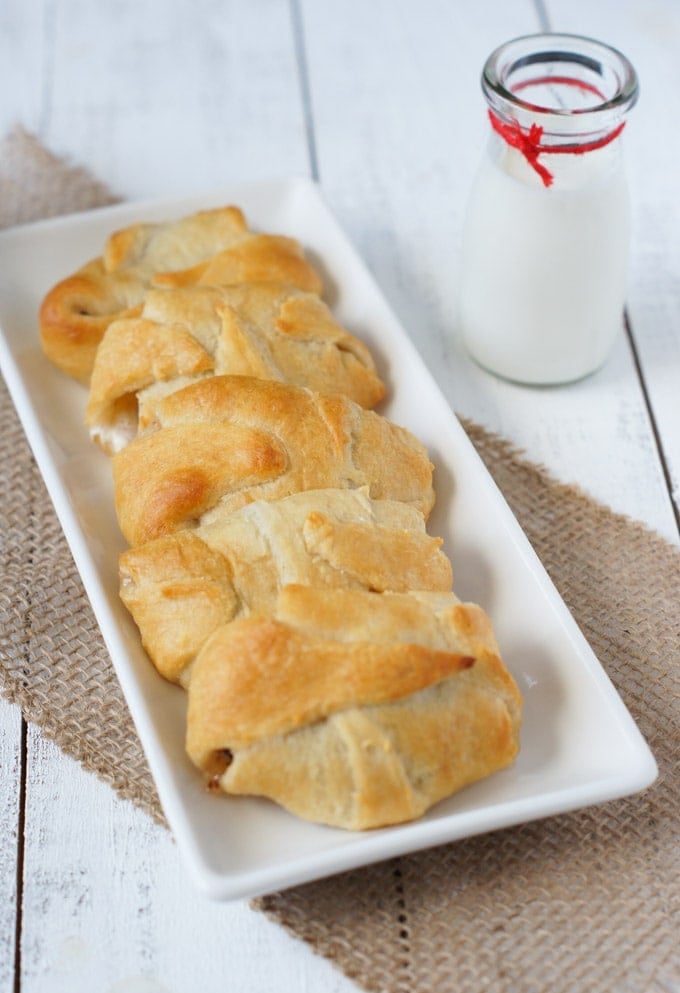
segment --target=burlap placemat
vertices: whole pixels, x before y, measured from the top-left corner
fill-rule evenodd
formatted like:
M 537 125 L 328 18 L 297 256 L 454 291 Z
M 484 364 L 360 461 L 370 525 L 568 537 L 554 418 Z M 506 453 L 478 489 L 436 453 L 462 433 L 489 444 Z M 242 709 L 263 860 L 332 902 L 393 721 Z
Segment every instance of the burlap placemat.
M 574 488 L 560 484 L 496 436 L 469 422 L 465 427 L 656 755 L 661 774 L 655 786 L 634 797 L 401 858 L 254 901 L 257 907 L 334 962 L 368 990 L 389 993 L 676 993 L 680 990 L 679 914 L 680 848 L 679 752 L 680 554 L 660 537 L 599 505 Z M 4 386 L 0 390 L 0 682 L 3 693 L 64 750 L 158 820 L 163 819 L 143 755 L 75 567 Z M 0 224 L 5 225 L 112 201 L 112 195 L 85 173 L 53 158 L 30 135 L 16 130 L 0 146 Z

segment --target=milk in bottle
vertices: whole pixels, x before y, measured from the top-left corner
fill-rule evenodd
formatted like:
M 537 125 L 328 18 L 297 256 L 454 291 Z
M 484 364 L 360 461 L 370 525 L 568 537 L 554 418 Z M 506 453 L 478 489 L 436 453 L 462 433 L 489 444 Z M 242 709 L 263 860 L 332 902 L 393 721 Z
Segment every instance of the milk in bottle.
M 551 384 L 576 380 L 602 365 L 622 327 L 630 233 L 629 205 L 621 142 L 625 114 L 635 102 L 638 85 L 633 68 L 621 54 L 592 40 L 560 35 L 543 35 L 515 40 L 497 50 L 486 63 L 483 79 L 491 126 L 488 146 L 471 192 L 464 231 L 460 305 L 461 324 L 467 348 L 480 365 L 501 376 L 524 383 Z

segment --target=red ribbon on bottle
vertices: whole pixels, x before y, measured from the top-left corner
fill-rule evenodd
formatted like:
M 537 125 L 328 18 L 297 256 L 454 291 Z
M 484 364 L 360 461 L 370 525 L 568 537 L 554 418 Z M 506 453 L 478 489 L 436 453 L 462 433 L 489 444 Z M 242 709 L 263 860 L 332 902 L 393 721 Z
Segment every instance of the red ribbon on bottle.
M 615 140 L 625 128 L 625 121 L 604 137 L 590 142 L 571 145 L 541 145 L 544 128 L 536 124 L 532 124 L 528 132 L 522 129 L 518 122 L 514 119 L 510 122 L 504 122 L 489 109 L 489 118 L 493 129 L 512 147 L 516 149 L 523 155 L 527 162 L 542 179 L 544 186 L 548 187 L 552 185 L 553 177 L 549 170 L 537 160 L 540 154 L 567 154 L 580 155 L 603 147 Z

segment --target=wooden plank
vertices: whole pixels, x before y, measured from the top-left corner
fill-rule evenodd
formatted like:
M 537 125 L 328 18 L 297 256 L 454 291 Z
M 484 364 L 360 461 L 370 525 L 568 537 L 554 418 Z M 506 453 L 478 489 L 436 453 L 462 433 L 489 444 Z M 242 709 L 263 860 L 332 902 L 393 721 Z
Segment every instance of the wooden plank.
M 191 993 L 199 987 L 205 993 L 220 993 L 229 988 L 244 993 L 298 993 L 302 990 L 324 990 L 330 993 L 350 993 L 356 988 L 324 960 L 301 952 L 305 948 L 242 902 L 217 904 L 200 897 L 187 877 L 170 834 L 128 803 L 118 801 L 109 788 L 62 754 L 32 727 L 29 739 L 30 760 L 27 794 L 27 819 L 32 827 L 26 839 L 22 993 L 91 993 L 95 990 L 135 993 Z
M 589 34 L 614 45 L 627 54 L 635 66 L 640 79 L 641 95 L 637 108 L 633 111 L 626 138 L 634 230 L 629 287 L 629 311 L 632 331 L 668 471 L 670 485 L 675 501 L 676 513 L 680 514 L 680 402 L 678 398 L 678 377 L 680 370 L 680 248 L 680 208 L 678 173 L 680 158 L 680 136 L 674 124 L 680 116 L 680 8 L 663 0 L 651 0 L 643 5 L 617 3 L 613 0 L 593 4 L 583 0 L 548 0 L 547 7 L 553 29 Z
M 260 0 L 255 4 L 225 4 L 220 0 L 203 0 L 191 8 L 176 4 L 126 2 L 104 5 L 81 2 L 57 8 L 49 76 L 44 81 L 47 104 L 43 136 L 55 151 L 86 164 L 116 191 L 131 198 L 209 190 L 220 183 L 308 172 L 307 150 L 289 5 L 281 0 Z
M 20 870 L 20 838 L 22 791 L 22 724 L 19 709 L 0 698 L 0 924 L 0 993 L 14 993 L 15 944 L 17 923 L 18 874 Z
M 17 124 L 37 132 L 41 129 L 44 100 L 43 83 L 46 61 L 50 47 L 49 43 L 51 0 L 26 0 L 25 3 L 5 3 L 0 6 L 0 91 L 4 95 L 0 105 L 0 136 L 4 134 Z
M 634 363 L 623 331 L 610 361 L 598 374 L 571 386 L 549 389 L 526 388 L 497 380 L 471 363 L 458 337 L 457 286 L 465 205 L 488 127 L 478 79 L 485 56 L 498 44 L 518 34 L 538 30 L 539 22 L 534 5 L 496 2 L 465 7 L 465 17 L 456 5 L 432 2 L 416 15 L 407 0 L 366 4 L 356 1 L 336 8 L 306 0 L 303 9 L 319 170 L 323 189 L 454 409 L 511 438 L 531 456 L 567 481 L 576 482 L 614 509 L 648 521 L 671 539 L 677 532 Z M 376 59 L 377 43 L 390 58 Z

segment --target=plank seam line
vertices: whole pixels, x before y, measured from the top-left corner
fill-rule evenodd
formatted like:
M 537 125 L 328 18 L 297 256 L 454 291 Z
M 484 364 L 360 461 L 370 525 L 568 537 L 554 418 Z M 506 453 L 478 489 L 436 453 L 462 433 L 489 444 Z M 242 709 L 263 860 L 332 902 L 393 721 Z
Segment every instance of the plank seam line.
M 533 4 L 538 18 L 540 30 L 544 32 L 549 32 L 551 29 L 550 20 L 543 0 L 533 0 Z
M 14 974 L 13 993 L 20 993 L 22 965 L 21 958 L 21 944 L 23 924 L 23 897 L 25 842 L 26 808 L 27 780 L 27 724 L 22 715 L 21 722 L 19 759 L 20 767 L 19 800 L 17 827 L 16 897 L 15 933 L 14 944 Z
M 624 310 L 624 324 L 642 394 L 643 399 L 648 416 L 666 487 L 669 495 L 671 507 L 675 519 L 677 530 L 680 535 L 680 508 L 676 503 L 674 492 L 673 481 L 658 427 L 644 376 L 638 351 L 632 331 L 632 327 L 628 312 Z
M 315 181 L 319 181 L 318 159 L 315 138 L 309 73 L 306 53 L 303 20 L 300 5 L 300 0 L 290 0 L 290 6 L 293 29 L 293 35 L 303 110 L 306 137 L 311 175 Z

